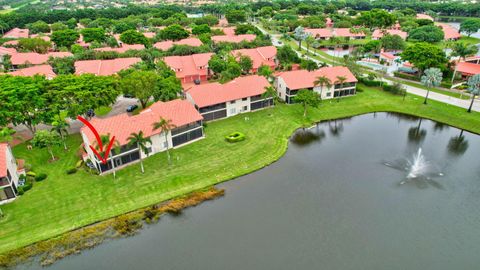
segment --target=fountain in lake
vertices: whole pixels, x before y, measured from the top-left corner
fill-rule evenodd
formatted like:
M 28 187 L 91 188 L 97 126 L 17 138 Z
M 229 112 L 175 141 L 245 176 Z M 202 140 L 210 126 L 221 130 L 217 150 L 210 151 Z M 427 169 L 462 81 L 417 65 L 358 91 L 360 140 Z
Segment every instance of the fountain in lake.
M 412 183 L 421 188 L 425 188 L 429 185 L 431 185 L 438 188 L 442 188 L 441 184 L 432 179 L 435 177 L 443 176 L 439 169 L 426 159 L 422 152 L 420 147 L 417 152 L 412 159 L 407 159 L 397 160 L 393 162 L 384 162 L 384 165 L 399 170 L 404 171 L 407 173 L 405 178 L 398 184 L 402 185 L 408 183 Z

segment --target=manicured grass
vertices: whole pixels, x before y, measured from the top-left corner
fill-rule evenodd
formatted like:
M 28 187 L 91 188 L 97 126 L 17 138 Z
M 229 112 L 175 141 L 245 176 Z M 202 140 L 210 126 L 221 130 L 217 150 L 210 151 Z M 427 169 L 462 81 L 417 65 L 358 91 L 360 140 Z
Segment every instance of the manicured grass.
M 336 100 L 324 101 L 318 109 L 309 109 L 309 114 L 307 118 L 302 117 L 303 111 L 301 105 L 282 105 L 248 114 L 248 120 L 242 115 L 210 123 L 206 129 L 206 138 L 172 151 L 173 165 L 168 165 L 166 153 L 156 154 L 145 160 L 145 174 L 141 174 L 139 164 L 127 167 L 118 172 L 115 180 L 112 175 L 100 176 L 90 175 L 82 170 L 72 175 L 67 175 L 66 170 L 74 165 L 79 158 L 76 154 L 80 146 L 81 140 L 79 135 L 69 136 L 68 143 L 70 149 L 67 153 L 60 147 L 56 148 L 54 153 L 61 158 L 53 163 L 48 162 L 49 156 L 45 149 L 27 150 L 24 144 L 13 148 L 17 158 L 26 159 L 37 173 L 48 173 L 48 178 L 42 182 L 34 184 L 33 189 L 12 203 L 1 207 L 5 215 L 0 221 L 0 253 L 59 235 L 68 231 L 139 208 L 144 207 L 243 175 L 259 169 L 279 159 L 287 149 L 288 139 L 294 130 L 302 126 L 310 126 L 313 122 L 379 111 L 403 112 L 428 118 L 475 132 L 480 134 L 480 113 L 468 113 L 463 109 L 432 101 L 423 106 L 421 97 L 409 95 L 402 102 L 402 97 L 394 96 L 376 89 L 366 89 L 353 97 Z M 246 135 L 245 141 L 235 143 L 227 143 L 224 136 L 237 131 Z
M 453 97 L 461 99 L 469 99 L 471 98 L 469 94 L 468 93 L 464 93 L 463 95 L 460 93 L 448 91 L 442 89 L 436 88 L 430 88 L 431 91 L 434 92 Z M 398 82 L 402 84 L 403 84 L 419 88 L 426 90 L 428 90 L 428 88 L 422 84 L 404 80 L 402 80 L 395 78 L 389 78 L 390 80 Z

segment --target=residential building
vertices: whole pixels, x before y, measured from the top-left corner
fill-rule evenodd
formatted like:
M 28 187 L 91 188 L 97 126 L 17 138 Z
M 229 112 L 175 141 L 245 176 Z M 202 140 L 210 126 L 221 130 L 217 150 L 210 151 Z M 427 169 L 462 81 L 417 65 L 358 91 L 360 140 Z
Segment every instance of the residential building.
M 5 56 L 10 55 L 17 53 L 16 49 L 12 48 L 0 47 L 0 66 L 3 66 L 3 60 Z
M 457 40 L 461 38 L 461 35 L 457 29 L 450 25 L 446 23 L 436 23 L 437 26 L 441 28 L 444 33 L 444 40 Z
M 127 69 L 133 65 L 142 61 L 141 58 L 131 57 L 133 58 L 119 58 L 108 60 L 92 60 L 76 61 L 74 65 L 75 67 L 75 74 L 80 75 L 85 73 L 96 74 L 94 75 L 105 76 L 112 75 L 122 70 Z
M 114 136 L 119 145 L 119 150 L 113 150 L 109 156 L 106 164 L 102 163 L 89 146 L 95 147 L 95 136 L 88 127 L 82 127 L 80 132 L 84 142 L 84 146 L 86 153 L 85 159 L 89 159 L 101 174 L 112 171 L 133 163 L 139 161 L 140 157 L 144 158 L 148 156 L 135 145 L 130 145 L 128 139 L 132 133 L 137 133 L 142 131 L 145 137 L 150 138 L 152 143 L 147 145 L 148 149 L 148 155 L 152 155 L 164 151 L 168 148 L 176 148 L 200 139 L 204 137 L 202 122 L 203 118 L 191 103 L 185 100 L 176 99 L 171 101 L 155 103 L 148 108 L 142 111 L 137 115 L 131 115 L 126 113 L 102 119 L 98 118 L 93 118 L 90 122 L 96 129 L 100 135 L 107 135 Z M 171 120 L 171 124 L 175 126 L 172 130 L 166 131 L 153 129 L 153 125 L 161 119 Z
M 303 89 L 312 90 L 320 94 L 322 99 L 327 99 L 352 95 L 356 94 L 356 86 L 357 80 L 347 67 L 339 66 L 334 67 L 326 67 L 313 71 L 302 70 L 288 71 L 278 74 L 275 80 L 275 87 L 280 98 L 289 104 L 295 103 L 294 97 L 297 95 L 298 91 Z M 320 77 L 325 77 L 329 79 L 332 86 L 328 87 L 319 85 L 314 85 L 314 82 Z M 338 81 L 338 77 L 343 77 L 346 79 L 343 84 Z
M 372 34 L 372 39 L 377 40 L 381 39 L 384 35 L 396 35 L 400 36 L 403 40 L 406 40 L 408 35 L 408 33 L 401 30 L 391 29 L 376 29 Z
M 473 62 L 458 62 L 455 67 L 454 72 L 453 78 L 455 78 L 456 74 L 460 73 L 462 77 L 462 79 L 466 80 L 468 78 L 474 75 L 480 74 L 480 65 L 477 61 L 477 63 Z
M 15 38 L 13 39 L 28 38 L 29 36 L 29 29 L 14 28 L 12 29 L 3 35 L 3 38 Z
M 203 43 L 197 38 L 185 38 L 187 39 L 183 39 L 176 41 L 170 41 L 172 40 L 157 42 L 152 46 L 156 48 L 163 51 L 167 51 L 175 45 L 185 45 L 193 47 L 198 47 L 202 45 Z
M 327 40 L 331 38 L 332 37 L 340 37 L 354 39 L 364 39 L 366 36 L 364 32 L 358 31 L 358 32 L 350 28 L 307 28 L 306 27 L 305 32 L 311 34 L 315 39 L 322 40 Z
M 16 71 L 10 72 L 7 74 L 14 76 L 28 76 L 41 75 L 45 76 L 48 80 L 55 78 L 56 74 L 55 73 L 50 65 L 37 65 L 39 66 L 34 66 L 21 69 L 17 69 Z
M 211 76 L 211 72 L 208 68 L 208 62 L 214 53 L 203 53 L 201 54 L 196 54 L 184 56 L 168 56 L 163 59 L 166 64 L 176 73 L 176 77 L 180 79 L 182 83 L 191 83 L 197 81 L 205 81 Z
M 15 53 L 11 55 L 11 62 L 13 70 L 15 70 L 19 68 L 19 66 L 27 65 L 41 65 L 46 64 L 49 58 L 51 57 L 56 58 L 69 57 L 73 56 L 73 54 L 69 52 L 50 52 L 46 54 L 41 54 L 33 52 L 27 52 L 23 53 Z
M 382 64 L 382 62 L 389 66 L 394 64 L 395 60 L 400 57 L 388 52 L 381 52 L 379 56 L 379 60 Z
M 16 159 L 14 157 L 10 147 L 7 143 L 0 143 L 0 204 L 4 204 L 9 202 L 13 200 L 17 197 L 17 190 L 19 183 L 19 178 L 21 174 L 25 174 L 23 170 L 18 168 Z
M 142 44 L 130 44 L 132 45 L 126 44 L 122 44 L 118 47 L 114 47 L 116 48 L 110 47 L 106 47 L 93 49 L 96 51 L 101 51 L 105 52 L 106 51 L 110 51 L 120 53 L 124 53 L 130 50 L 144 50 L 145 48 L 146 47 Z
M 269 66 L 273 71 L 278 63 L 276 56 L 277 54 L 277 50 L 275 46 L 263 46 L 265 47 L 260 47 L 249 49 L 243 49 L 235 50 L 231 51 L 231 54 L 236 57 L 243 56 L 248 56 L 252 61 L 252 68 L 251 73 L 256 73 L 259 67 L 263 65 Z
M 219 43 L 223 42 L 230 43 L 240 43 L 244 41 L 251 42 L 256 39 L 256 35 L 254 34 L 246 34 L 236 35 L 235 33 L 236 27 L 223 27 L 225 28 L 221 28 L 225 35 L 220 35 L 212 36 L 211 38 L 214 43 Z
M 193 86 L 186 91 L 186 96 L 187 100 L 194 104 L 203 117 L 205 121 L 213 120 L 233 116 L 237 114 L 257 110 L 272 105 L 273 102 L 271 98 L 266 98 L 263 96 L 266 87 L 270 86 L 269 82 L 262 76 L 254 75 L 240 77 L 224 84 L 221 84 L 217 82 Z

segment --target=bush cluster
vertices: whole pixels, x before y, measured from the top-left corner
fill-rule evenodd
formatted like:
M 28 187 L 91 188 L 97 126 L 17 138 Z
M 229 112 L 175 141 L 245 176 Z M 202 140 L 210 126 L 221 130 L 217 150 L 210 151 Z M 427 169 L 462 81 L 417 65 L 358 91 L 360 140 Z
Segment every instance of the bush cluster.
M 233 143 L 245 140 L 245 135 L 243 133 L 239 132 L 233 132 L 225 137 L 226 141 Z
M 77 172 L 77 168 L 71 168 L 67 170 L 66 173 L 70 175 L 71 174 L 75 174 Z
M 47 174 L 43 173 L 41 173 L 36 176 L 35 177 L 35 181 L 39 182 L 45 180 L 47 178 Z

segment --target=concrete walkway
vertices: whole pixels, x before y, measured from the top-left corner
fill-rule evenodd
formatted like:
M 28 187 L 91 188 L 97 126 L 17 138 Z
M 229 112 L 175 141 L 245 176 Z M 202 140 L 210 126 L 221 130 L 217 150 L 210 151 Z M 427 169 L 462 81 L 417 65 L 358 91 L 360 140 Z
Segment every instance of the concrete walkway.
M 429 95 L 429 99 L 437 101 L 459 107 L 467 109 L 470 105 L 471 100 L 466 100 L 453 97 L 442 94 L 436 92 L 430 91 Z M 419 96 L 423 99 L 427 95 L 427 90 L 416 87 L 403 84 L 408 93 L 413 94 Z M 278 47 L 284 45 L 279 41 L 280 35 L 274 35 L 269 33 L 257 24 L 256 23 L 257 28 L 264 34 L 270 35 L 273 45 Z M 472 107 L 472 111 L 480 112 L 480 103 L 478 99 L 476 99 Z M 321 61 L 308 55 L 303 58 L 307 58 L 317 63 L 321 63 Z M 297 50 L 293 48 L 300 57 L 303 54 Z M 391 84 L 395 83 L 390 80 L 384 79 Z M 306 50 L 306 48 L 302 44 L 302 49 Z M 321 58 L 323 56 L 316 55 Z

